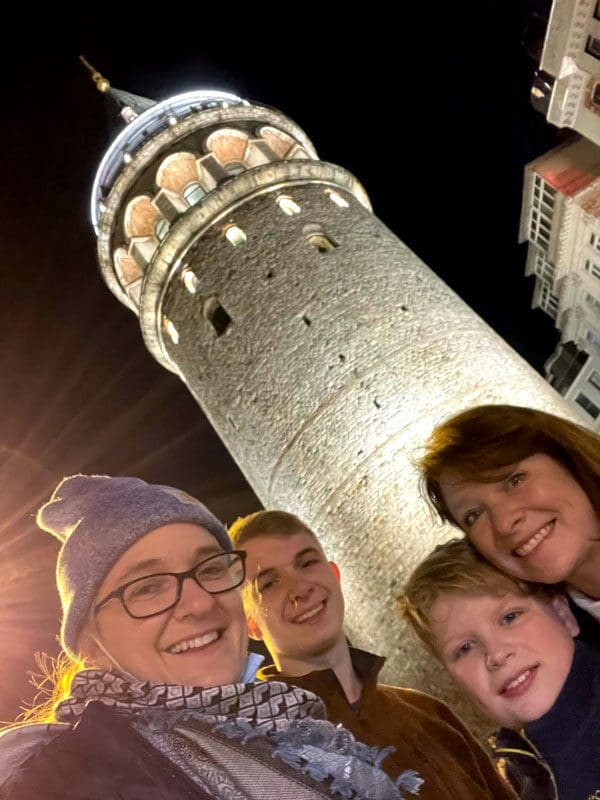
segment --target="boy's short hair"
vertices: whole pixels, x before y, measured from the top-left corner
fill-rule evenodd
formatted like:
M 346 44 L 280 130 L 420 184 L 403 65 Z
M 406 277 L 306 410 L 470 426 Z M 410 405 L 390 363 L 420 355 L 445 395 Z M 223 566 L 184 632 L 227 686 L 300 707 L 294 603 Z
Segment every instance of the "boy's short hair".
M 562 587 L 522 581 L 504 574 L 483 558 L 466 538 L 455 538 L 436 547 L 414 570 L 397 602 L 399 613 L 411 631 L 435 657 L 440 658 L 432 632 L 431 610 L 439 596 L 445 593 L 459 593 L 503 596 L 512 593 L 535 597 L 546 602 L 562 591 Z
M 242 548 L 246 542 L 259 536 L 268 535 L 291 536 L 303 531 L 318 541 L 317 537 L 311 529 L 294 514 L 278 510 L 262 510 L 237 519 L 229 528 L 229 535 L 235 547 Z

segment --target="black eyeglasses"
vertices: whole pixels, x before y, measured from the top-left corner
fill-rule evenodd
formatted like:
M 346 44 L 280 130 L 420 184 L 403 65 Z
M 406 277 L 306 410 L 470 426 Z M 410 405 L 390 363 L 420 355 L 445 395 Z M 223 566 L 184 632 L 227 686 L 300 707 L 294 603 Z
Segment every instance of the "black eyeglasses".
M 183 581 L 187 578 L 193 579 L 202 589 L 211 594 L 218 594 L 229 591 L 241 585 L 245 578 L 245 563 L 246 553 L 242 551 L 233 551 L 229 553 L 220 553 L 204 560 L 185 572 L 152 574 L 126 583 L 105 597 L 94 609 L 94 615 L 113 599 L 119 599 L 130 616 L 136 619 L 151 617 L 165 612 L 177 605 L 181 596 Z

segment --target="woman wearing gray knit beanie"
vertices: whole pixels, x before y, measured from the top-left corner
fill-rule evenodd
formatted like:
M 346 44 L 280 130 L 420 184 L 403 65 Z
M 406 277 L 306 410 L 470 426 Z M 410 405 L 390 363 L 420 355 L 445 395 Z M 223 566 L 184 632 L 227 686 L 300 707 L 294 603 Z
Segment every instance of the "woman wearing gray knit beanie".
M 63 610 L 61 641 L 68 658 L 86 663 L 71 681 L 69 694 L 56 705 L 47 723 L 12 726 L 0 735 L 0 800 L 204 800 L 208 798 L 310 800 L 340 796 L 354 800 L 398 800 L 418 791 L 421 781 L 408 767 L 395 783 L 378 767 L 386 753 L 356 742 L 349 732 L 326 721 L 321 700 L 309 692 L 283 683 L 256 681 L 257 656 L 247 656 L 247 633 L 240 592 L 245 576 L 243 552 L 233 551 L 226 529 L 198 500 L 169 487 L 148 484 L 139 479 L 79 475 L 64 479 L 38 514 L 38 525 L 62 541 L 57 564 L 57 583 Z

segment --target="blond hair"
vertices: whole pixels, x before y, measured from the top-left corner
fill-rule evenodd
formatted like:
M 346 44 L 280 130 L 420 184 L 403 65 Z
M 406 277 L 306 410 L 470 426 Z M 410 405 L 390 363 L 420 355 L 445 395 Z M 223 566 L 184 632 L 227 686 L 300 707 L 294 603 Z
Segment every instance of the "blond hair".
M 235 548 L 242 548 L 246 542 L 256 537 L 266 535 L 291 536 L 301 532 L 306 533 L 318 541 L 314 533 L 302 520 L 292 513 L 278 510 L 262 510 L 243 517 L 239 517 L 230 527 L 228 532 Z
M 59 703 L 70 696 L 71 683 L 76 674 L 88 666 L 83 659 L 74 659 L 63 651 L 55 658 L 39 651 L 35 655 L 37 671 L 30 674 L 31 682 L 37 691 L 30 705 L 24 707 L 16 719 L 14 724 L 49 723 L 56 722 L 55 709 Z M 12 723 L 7 727 L 13 727 Z
M 397 599 L 397 605 L 400 616 L 408 626 L 411 632 L 435 657 L 439 658 L 432 630 L 431 611 L 436 601 L 442 594 L 457 593 L 501 596 L 512 593 L 528 596 L 533 596 L 546 601 L 561 591 L 561 586 L 550 586 L 518 580 L 501 572 L 482 557 L 469 541 L 463 538 L 457 538 L 437 546 L 413 571 L 401 595 Z

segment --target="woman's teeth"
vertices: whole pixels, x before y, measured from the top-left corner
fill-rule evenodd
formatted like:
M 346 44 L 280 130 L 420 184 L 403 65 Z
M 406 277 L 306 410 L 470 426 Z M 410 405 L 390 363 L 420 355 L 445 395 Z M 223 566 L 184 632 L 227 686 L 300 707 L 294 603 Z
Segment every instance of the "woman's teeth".
M 171 654 L 178 654 L 194 648 L 199 648 L 206 645 L 219 638 L 220 634 L 216 631 L 213 631 L 206 634 L 190 639 L 182 641 L 168 648 L 167 652 Z
M 515 552 L 518 556 L 523 557 L 529 554 L 548 536 L 552 529 L 554 524 L 554 519 L 544 526 L 529 539 L 529 540 L 519 547 L 515 549 Z

